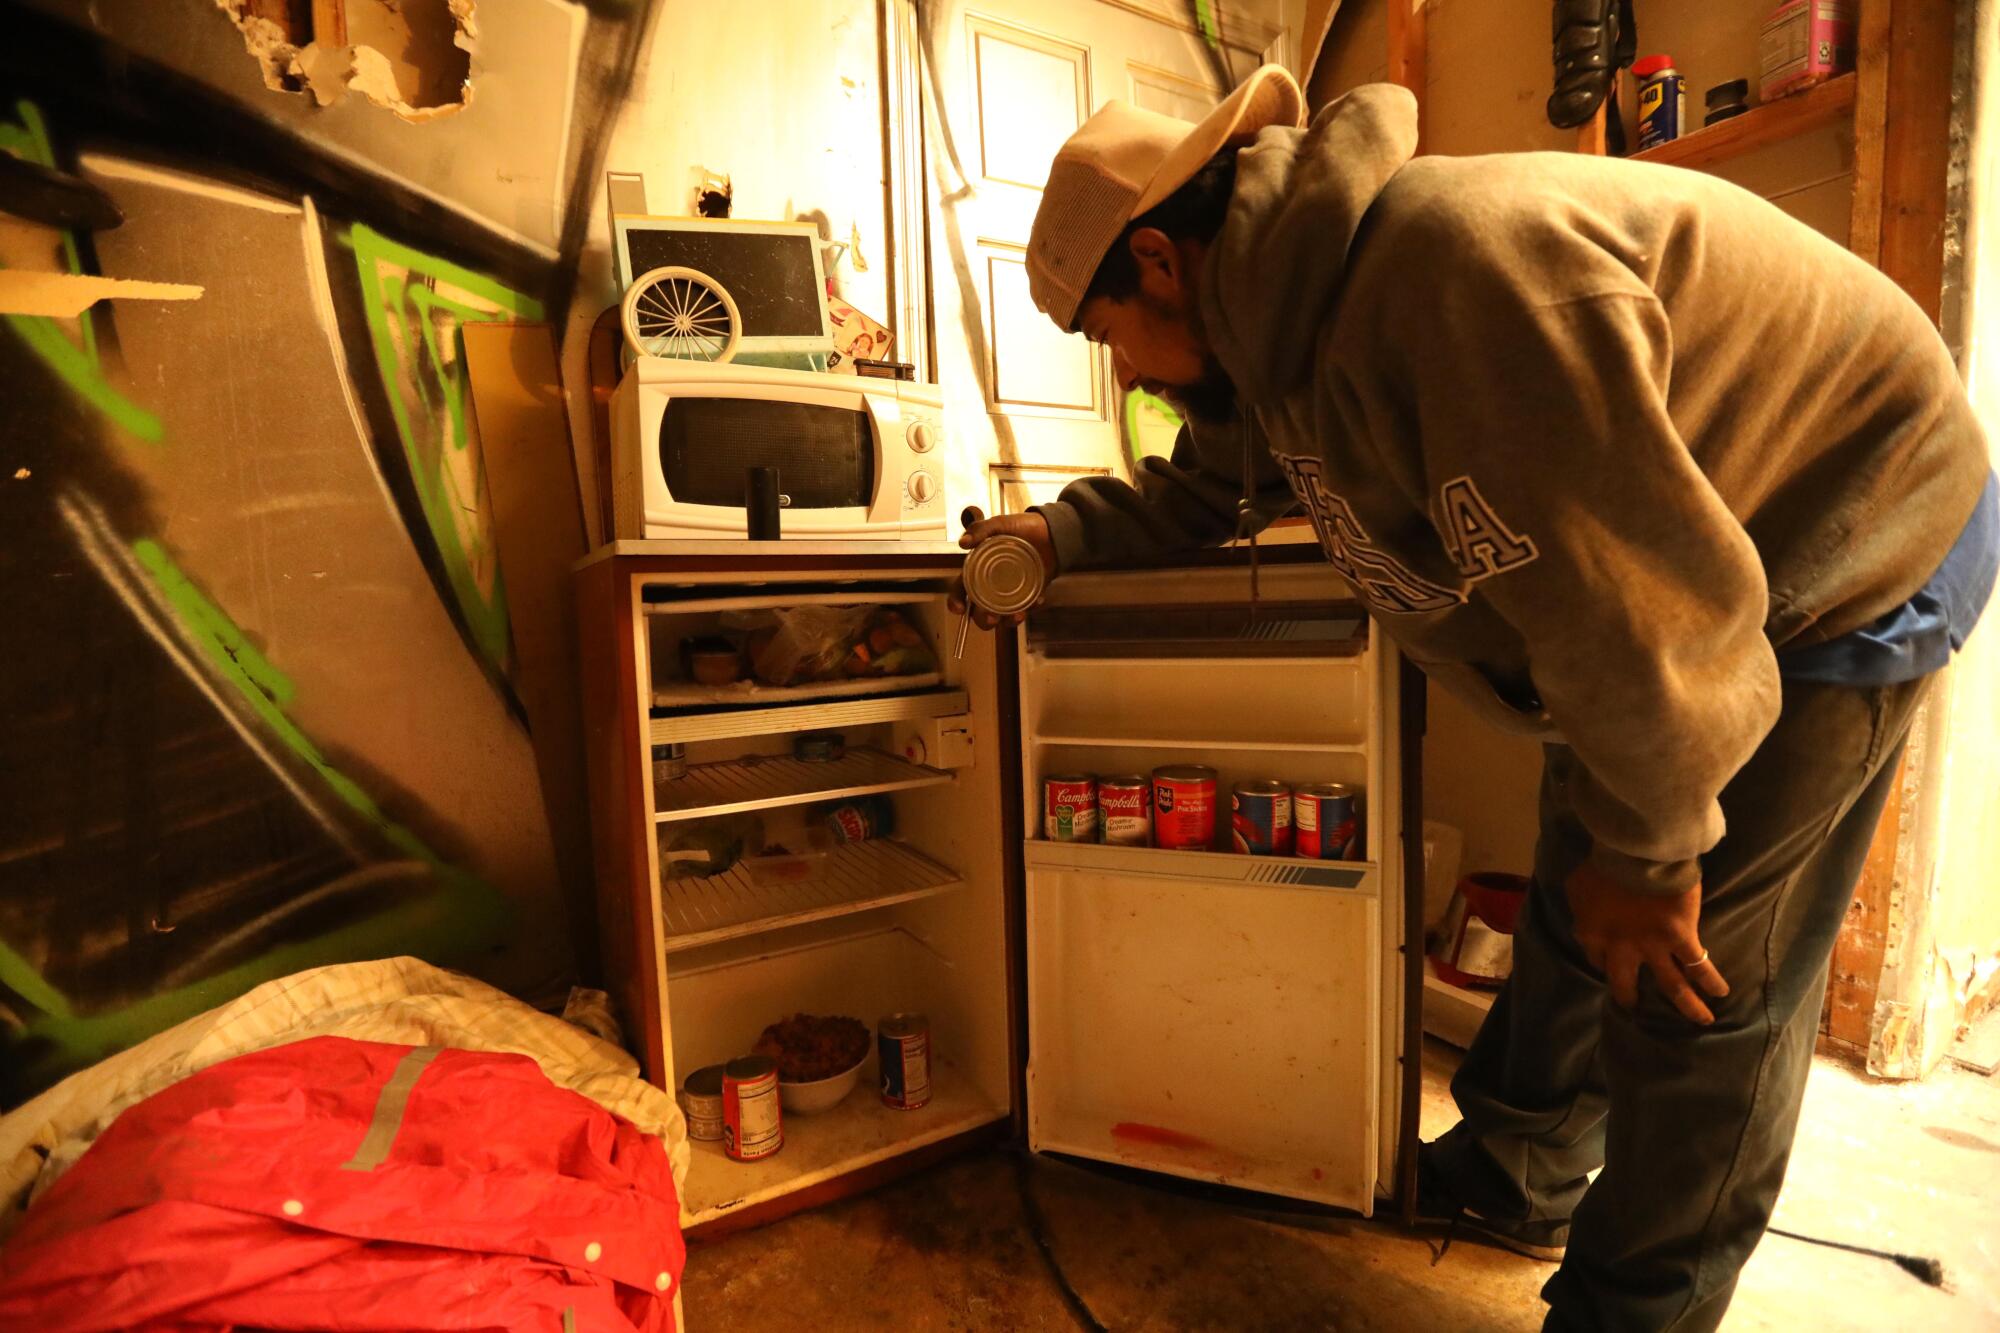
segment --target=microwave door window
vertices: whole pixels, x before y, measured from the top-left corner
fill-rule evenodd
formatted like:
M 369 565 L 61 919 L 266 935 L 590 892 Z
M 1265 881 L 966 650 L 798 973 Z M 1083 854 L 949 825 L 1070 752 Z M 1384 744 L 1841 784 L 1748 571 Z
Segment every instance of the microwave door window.
M 764 399 L 707 397 L 683 397 L 670 400 L 662 413 L 659 443 L 662 473 L 675 503 L 738 508 L 744 505 L 747 469 L 768 466 L 778 470 L 779 490 L 790 510 L 865 508 L 871 503 L 876 465 L 874 432 L 867 411 Z

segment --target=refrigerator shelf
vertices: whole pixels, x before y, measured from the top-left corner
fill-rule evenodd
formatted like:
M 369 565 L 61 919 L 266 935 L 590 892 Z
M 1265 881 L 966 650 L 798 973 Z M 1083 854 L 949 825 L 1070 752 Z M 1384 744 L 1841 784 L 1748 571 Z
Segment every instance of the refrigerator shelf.
M 1031 737 L 1033 743 L 1046 746 L 1117 748 L 1159 748 L 1195 751 L 1367 754 L 1367 746 L 1355 743 L 1334 743 L 1310 740 L 1286 741 L 1242 741 L 1211 738 L 1117 736 L 1108 735 L 1037 734 Z
M 693 765 L 683 778 L 654 785 L 657 824 L 944 784 L 954 780 L 949 773 L 918 765 L 870 748 L 849 749 L 841 759 L 825 762 L 804 762 L 789 755 L 751 756 L 729 762 Z
M 1187 851 L 1102 844 L 1059 842 L 1030 838 L 1023 843 L 1028 868 L 1152 876 L 1223 883 L 1359 890 L 1375 894 L 1374 864 L 1293 857 L 1250 856 L 1227 852 Z
M 969 711 L 968 693 L 961 689 L 942 689 L 909 694 L 802 703 L 789 706 L 689 713 L 650 719 L 647 729 L 650 744 L 685 743 L 809 730 L 834 729 L 919 718 L 948 716 Z
M 964 884 L 959 874 L 892 838 L 844 845 L 821 854 L 819 863 L 807 877 L 784 883 L 760 883 L 743 861 L 717 876 L 665 880 L 660 889 L 664 950 L 670 954 L 721 941 L 943 893 Z
M 784 1122 L 785 1145 L 775 1156 L 749 1163 L 730 1160 L 717 1142 L 690 1142 L 693 1153 L 683 1204 L 683 1226 L 695 1226 L 909 1151 L 1005 1119 L 1008 1113 L 982 1096 L 971 1080 L 944 1061 L 933 1062 L 933 1097 L 928 1105 L 916 1111 L 899 1111 L 881 1104 L 875 1061 L 872 1055 L 856 1090 L 833 1110 L 813 1115 L 786 1115 Z

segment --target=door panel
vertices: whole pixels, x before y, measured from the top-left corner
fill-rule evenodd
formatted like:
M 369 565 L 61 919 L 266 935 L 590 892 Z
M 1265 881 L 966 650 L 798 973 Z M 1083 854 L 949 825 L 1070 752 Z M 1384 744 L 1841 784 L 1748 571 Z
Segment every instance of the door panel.
M 919 9 L 923 51 L 930 68 L 927 137 L 935 186 L 931 247 L 938 371 L 952 441 L 947 482 L 950 505 L 987 504 L 1002 484 L 995 467 L 1085 469 L 1129 477 L 1131 462 L 1124 440 L 1126 417 L 1104 352 L 1053 327 L 1028 299 L 1024 251 L 1048 169 L 1062 142 L 1103 102 L 1116 96 L 1179 118 L 1197 118 L 1216 102 L 1222 76 L 1186 7 L 1164 0 L 938 0 Z M 1251 70 L 1275 30 L 1220 6 L 1226 64 L 1236 77 Z M 1147 452 L 1161 452 L 1173 432 L 1170 424 L 1147 440 Z

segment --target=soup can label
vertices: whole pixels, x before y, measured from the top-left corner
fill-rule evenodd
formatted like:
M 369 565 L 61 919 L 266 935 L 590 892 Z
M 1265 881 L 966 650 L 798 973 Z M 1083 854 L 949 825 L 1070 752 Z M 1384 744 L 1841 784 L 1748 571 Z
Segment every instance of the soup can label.
M 1316 784 L 1298 788 L 1295 794 L 1296 854 L 1305 858 L 1337 860 L 1358 858 L 1360 853 L 1357 811 L 1357 794 L 1353 788 L 1339 784 Z
M 893 1014 L 881 1019 L 876 1027 L 883 1103 L 893 1109 L 914 1110 L 926 1106 L 931 1096 L 930 1034 L 928 1019 L 923 1014 Z
M 1199 766 L 1171 766 L 1156 770 L 1153 776 L 1155 845 L 1163 849 L 1184 850 L 1214 850 L 1217 780 L 1215 770 Z
M 767 1057 L 744 1057 L 726 1065 L 723 1080 L 723 1144 L 726 1155 L 738 1161 L 758 1160 L 775 1154 L 784 1144 L 776 1062 Z
M 1104 844 L 1142 847 L 1152 845 L 1152 785 L 1143 775 L 1102 779 L 1097 786 L 1102 835 Z
M 1098 795 L 1095 780 L 1086 774 L 1052 776 L 1044 780 L 1044 836 L 1048 841 L 1069 842 L 1090 842 L 1096 840 L 1098 817 Z
M 1293 854 L 1293 797 L 1291 788 L 1280 781 L 1255 781 L 1238 785 L 1232 795 L 1232 837 L 1235 851 L 1242 854 L 1269 856 Z

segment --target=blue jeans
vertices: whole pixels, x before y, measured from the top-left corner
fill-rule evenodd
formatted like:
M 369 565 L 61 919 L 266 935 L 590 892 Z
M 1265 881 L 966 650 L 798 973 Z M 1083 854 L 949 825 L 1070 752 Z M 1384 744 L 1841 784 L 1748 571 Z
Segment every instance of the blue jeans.
M 1693 1332 L 1718 1327 L 1744 1263 L 1768 1225 L 1787 1165 L 1818 1027 L 1834 943 L 1894 780 L 1902 745 L 1927 679 L 1878 689 L 1786 682 L 1780 719 L 1755 754 L 1720 795 L 1728 832 L 1703 860 L 1701 938 L 1731 988 L 1709 1028 L 1690 1023 L 1642 976 L 1639 1005 L 1630 1012 L 1616 1004 L 1575 940 L 1563 885 L 1592 845 L 1566 800 L 1575 758 L 1564 746 L 1547 747 L 1534 884 L 1517 926 L 1514 969 L 1452 1084 L 1463 1121 L 1438 1141 L 1436 1161 L 1465 1205 L 1493 1218 L 1572 1221 L 1568 1252 L 1542 1293 L 1551 1308 L 1544 1329 L 1616 1333 Z

